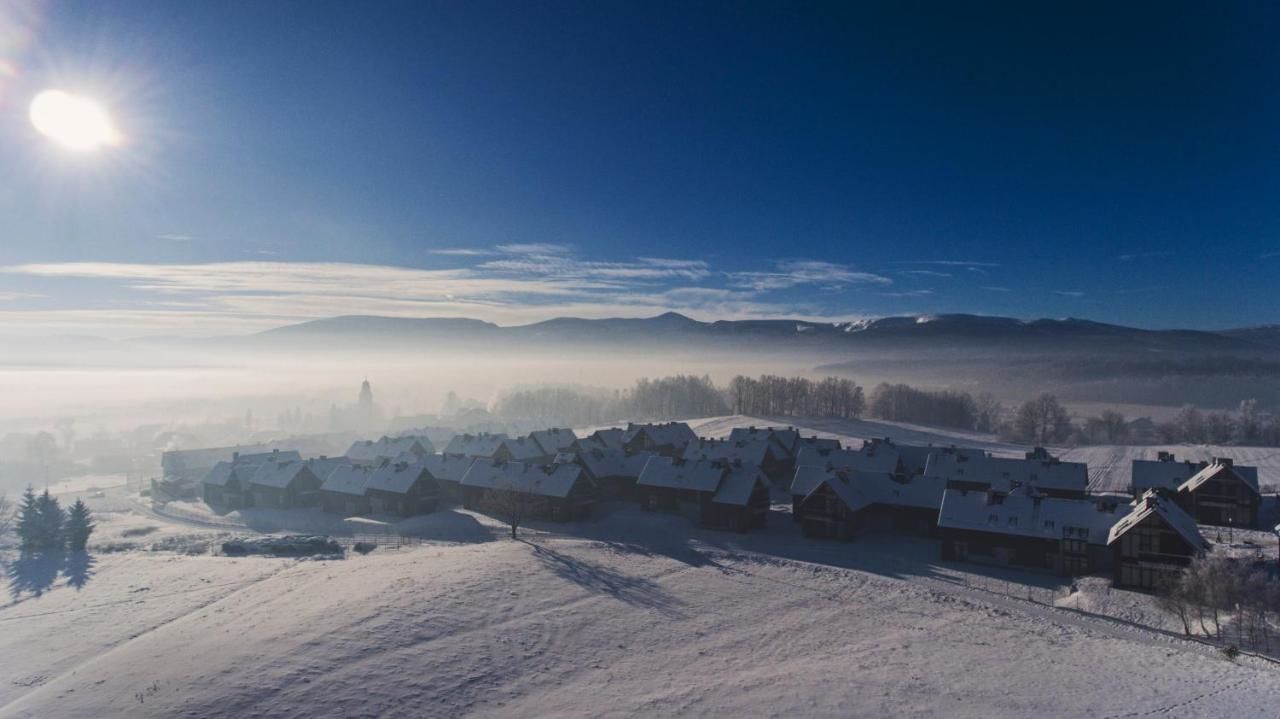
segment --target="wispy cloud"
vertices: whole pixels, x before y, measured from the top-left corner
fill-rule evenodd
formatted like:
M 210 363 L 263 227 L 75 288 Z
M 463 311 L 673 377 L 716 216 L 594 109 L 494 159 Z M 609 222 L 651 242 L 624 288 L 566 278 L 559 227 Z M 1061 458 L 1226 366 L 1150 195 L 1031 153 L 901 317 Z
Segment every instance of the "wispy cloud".
M 803 285 L 815 285 L 835 289 L 852 285 L 891 285 L 893 280 L 882 275 L 855 270 L 847 266 L 823 261 L 803 260 L 778 262 L 776 272 L 736 272 L 728 274 L 734 286 L 761 291 L 785 289 Z
M 486 256 L 494 254 L 494 250 L 471 248 L 442 248 L 429 250 L 429 254 L 452 256 L 462 256 L 467 257 Z
M 931 289 L 919 289 L 915 290 L 910 290 L 891 292 L 877 292 L 877 296 L 897 298 L 915 298 L 932 296 L 935 292 Z
M 1011 292 L 1011 288 L 1000 286 L 982 286 L 978 289 L 981 289 L 987 291 L 1004 293 Z
M 949 278 L 954 276 L 950 273 L 932 270 L 906 270 L 898 274 L 920 277 Z
M 156 236 L 156 239 L 158 239 L 175 242 L 192 242 L 195 238 L 189 235 L 179 234 L 161 234 Z
M 499 252 L 507 254 L 546 255 L 556 255 L 569 253 L 572 248 L 563 244 L 541 243 L 517 243 L 497 245 L 494 249 Z
M 1085 293 L 1083 291 L 1073 290 L 1054 290 L 1054 293 L 1064 297 L 1079 298 L 1085 296 Z
M 1269 259 L 1277 257 L 1280 257 L 1280 251 L 1273 251 L 1269 252 L 1263 253 L 1258 257 L 1261 259 Z

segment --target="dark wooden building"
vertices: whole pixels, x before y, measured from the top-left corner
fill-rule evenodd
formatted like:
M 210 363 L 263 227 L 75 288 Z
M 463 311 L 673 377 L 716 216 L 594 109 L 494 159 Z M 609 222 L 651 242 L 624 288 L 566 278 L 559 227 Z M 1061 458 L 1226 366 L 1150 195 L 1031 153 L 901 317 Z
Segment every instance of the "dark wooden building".
M 389 514 L 409 516 L 429 513 L 436 510 L 440 497 L 439 488 L 427 468 L 421 463 L 396 462 L 384 464 L 373 471 L 367 480 L 365 491 L 372 512 L 376 514 Z
M 623 443 L 624 449 L 631 453 L 647 452 L 670 457 L 678 456 L 689 443 L 697 440 L 697 434 L 684 422 L 670 422 L 657 424 L 639 424 L 629 423 L 625 431 Z
M 992 489 L 984 490 L 946 489 L 938 519 L 938 534 L 942 543 L 942 559 L 1019 568 L 1070 576 L 1104 571 L 1109 565 L 1108 539 L 1111 527 L 1128 512 L 1128 506 L 1113 498 L 1076 499 L 1047 496 L 1025 486 L 1008 493 Z
M 432 454 L 423 458 L 422 464 L 434 481 L 440 494 L 441 501 L 452 504 L 458 504 L 463 502 L 461 483 L 463 478 L 473 463 L 479 461 L 483 462 L 492 460 L 475 459 L 470 457 L 441 454 Z
M 562 521 L 570 521 L 590 518 L 599 493 L 594 484 L 577 464 L 553 464 L 531 465 L 515 462 L 475 461 L 461 482 L 464 504 L 468 509 L 483 511 L 501 494 L 513 492 L 516 498 L 504 497 L 496 501 L 520 501 L 526 517 Z
M 370 467 L 356 464 L 347 464 L 331 468 L 320 487 L 320 506 L 326 511 L 346 517 L 366 515 L 372 511 L 365 489 L 374 470 Z
M 253 506 L 261 508 L 297 508 L 318 506 L 319 500 L 320 481 L 303 460 L 270 461 L 260 464 L 249 481 L 249 485 Z
M 864 530 L 901 531 L 927 535 L 934 532 L 944 485 L 940 479 L 928 477 L 906 477 L 886 472 L 872 472 L 849 469 L 833 469 L 810 468 L 809 472 L 818 471 L 819 477 L 809 492 L 800 502 L 802 533 L 811 537 L 850 540 Z
M 1200 533 L 1194 519 L 1178 506 L 1170 497 L 1155 490 L 1149 490 L 1133 502 L 1131 512 L 1115 524 L 1109 533 L 1108 544 L 1111 551 L 1111 562 L 1113 586 L 1150 591 L 1157 587 L 1164 576 L 1181 571 L 1199 554 L 1211 548 Z

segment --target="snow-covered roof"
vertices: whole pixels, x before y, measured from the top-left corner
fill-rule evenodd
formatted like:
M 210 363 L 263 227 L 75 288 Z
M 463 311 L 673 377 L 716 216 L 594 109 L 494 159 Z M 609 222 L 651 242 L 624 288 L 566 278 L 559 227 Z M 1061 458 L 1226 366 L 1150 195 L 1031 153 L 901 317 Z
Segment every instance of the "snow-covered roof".
M 620 449 L 607 450 L 599 449 L 578 452 L 578 461 L 586 468 L 590 475 L 598 479 L 608 477 L 636 479 L 643 470 L 651 454 L 645 453 L 628 454 Z
M 1098 545 L 1107 543 L 1111 529 L 1129 510 L 1128 505 L 1120 502 L 1091 499 L 1072 499 L 1044 497 L 1024 487 L 1008 494 L 978 490 L 945 489 L 938 522 L 939 527 L 1049 539 L 1083 539 Z
M 858 449 L 840 449 L 822 453 L 812 448 L 802 448 L 796 459 L 796 470 L 792 480 L 790 492 L 793 495 L 806 496 L 822 481 L 828 469 L 842 469 L 873 473 L 891 474 L 896 472 L 899 460 L 896 448 L 880 445 L 868 446 Z
M 1070 490 L 1083 492 L 1087 490 L 1089 480 L 1087 464 L 1075 462 L 1064 462 L 1054 459 L 1033 459 L 998 457 L 949 453 L 931 454 L 926 471 L 927 475 L 942 477 L 949 481 L 957 481 L 982 483 L 998 490 L 1007 492 L 1020 485 L 1029 485 L 1044 489 Z
M 473 457 L 492 457 L 503 441 L 509 438 L 505 433 L 482 433 L 480 434 L 467 434 L 455 435 L 445 449 L 445 454 Z
M 463 486 L 491 489 L 502 489 L 557 498 L 567 497 L 578 480 L 583 478 L 582 468 L 571 464 L 552 465 L 526 464 L 518 462 L 501 463 L 476 461 L 462 479 Z
M 646 424 L 629 423 L 625 431 L 625 442 L 629 443 L 638 435 L 642 433 L 656 446 L 666 446 L 681 447 L 688 442 L 698 439 L 696 434 L 685 422 L 668 422 L 670 423 Z
M 545 452 L 540 445 L 529 437 L 507 438 L 501 442 L 501 446 L 507 450 L 511 460 L 519 462 L 527 462 L 539 460 L 553 456 L 556 452 Z
M 289 461 L 270 461 L 261 463 L 249 481 L 251 485 L 278 488 L 284 488 L 291 484 L 298 475 L 305 472 L 309 472 L 305 462 L 297 460 Z
M 249 453 L 243 453 L 237 452 L 233 454 L 233 463 L 240 465 L 255 465 L 270 461 L 275 461 L 279 462 L 300 460 L 301 456 L 299 452 L 294 450 L 273 450 L 269 452 Z
M 460 457 L 443 454 L 431 454 L 422 458 L 421 463 L 431 476 L 438 481 L 455 482 L 460 482 L 476 459 L 471 457 Z
M 588 436 L 577 440 L 577 446 L 584 451 L 598 448 L 607 450 L 623 448 L 626 438 L 626 430 L 619 428 L 606 428 L 594 432 Z
M 778 456 L 790 459 L 794 455 L 799 437 L 799 432 L 791 427 L 782 428 L 772 427 L 758 428 L 753 426 L 733 428 L 730 433 L 728 440 L 732 442 L 746 443 L 757 442 L 766 442 L 774 444 L 780 452 Z
M 839 439 L 831 438 L 822 438 L 815 436 L 809 437 L 801 437 L 796 444 L 795 451 L 797 455 L 806 449 L 810 449 L 822 452 L 826 452 L 841 449 L 841 444 Z
M 764 435 L 754 439 L 737 441 L 729 439 L 723 440 L 706 439 L 700 438 L 687 444 L 682 456 L 687 461 L 712 461 L 737 462 L 758 466 L 763 465 L 768 457 L 777 457 L 782 450 Z
M 1187 461 L 1175 461 L 1170 454 L 1167 459 L 1151 460 L 1137 459 L 1132 461 L 1131 478 L 1131 486 L 1139 494 L 1148 489 L 1155 489 L 1159 488 L 1175 490 L 1204 467 L 1203 463 Z
M 364 465 L 345 464 L 334 467 L 323 481 L 321 491 L 363 496 L 369 479 L 373 472 L 372 468 Z
M 649 459 L 637 480 L 637 486 L 647 486 L 710 492 L 717 490 L 726 471 L 726 467 L 707 461 L 684 461 L 662 456 L 654 456 Z
M 305 460 L 307 465 L 315 476 L 319 479 L 323 481 L 338 467 L 351 465 L 351 459 L 345 456 L 337 457 L 325 457 L 313 458 Z
M 730 466 L 718 489 L 712 498 L 712 502 L 745 507 L 758 484 L 766 488 L 772 486 L 759 467 L 752 465 Z
M 389 462 L 375 469 L 368 479 L 366 490 L 377 490 L 392 493 L 402 494 L 407 493 L 418 480 L 424 476 L 430 476 L 423 463 Z
M 575 434 L 571 429 L 563 428 L 550 428 L 550 429 L 534 431 L 528 436 L 541 448 L 544 455 L 554 455 L 560 451 L 569 448 L 577 438 Z
M 406 436 L 392 437 L 384 436 L 375 441 L 369 440 L 355 441 L 346 452 L 346 456 L 354 461 L 365 462 L 375 462 L 379 460 L 395 458 L 406 453 L 420 455 L 435 451 L 428 437 Z
M 813 474 L 805 479 L 812 485 L 807 497 L 824 485 L 829 486 L 853 512 L 874 504 L 925 509 L 936 509 L 941 503 L 945 482 L 938 477 L 914 476 L 904 481 L 899 481 L 894 474 L 850 469 L 828 469 L 816 467 L 809 467 L 805 470 Z
M 1200 533 L 1196 521 L 1169 498 L 1162 496 L 1154 490 L 1148 490 L 1131 503 L 1132 510 L 1112 527 L 1107 541 L 1108 545 L 1116 541 L 1129 530 L 1154 513 L 1160 517 L 1164 523 L 1176 532 L 1193 548 L 1207 550 L 1210 546 Z
M 1256 467 L 1236 466 L 1232 462 L 1216 459 L 1211 463 L 1209 463 L 1179 486 L 1178 491 L 1194 491 L 1210 480 L 1227 476 L 1233 476 L 1237 478 L 1252 490 L 1255 494 L 1259 493 Z
M 233 463 L 226 461 L 222 461 L 217 463 L 201 480 L 203 485 L 225 487 L 232 477 L 236 476 Z

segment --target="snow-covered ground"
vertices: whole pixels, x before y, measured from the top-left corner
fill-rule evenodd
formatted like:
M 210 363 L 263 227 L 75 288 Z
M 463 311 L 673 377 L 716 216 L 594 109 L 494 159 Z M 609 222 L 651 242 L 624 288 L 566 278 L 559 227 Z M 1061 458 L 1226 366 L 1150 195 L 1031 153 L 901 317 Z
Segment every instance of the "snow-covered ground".
M 484 517 L 471 517 L 488 542 L 427 544 L 335 561 L 230 558 L 136 551 L 98 555 L 75 588 L 61 578 L 39 596 L 23 593 L 0 611 L 0 717 L 197 716 L 201 717 L 526 716 L 794 716 L 1101 717 L 1151 713 L 1175 717 L 1271 717 L 1280 695 L 1280 668 L 1259 660 L 1226 661 L 1214 649 L 1164 633 L 1054 607 L 1071 601 L 1051 578 L 992 572 L 935 561 L 935 542 L 887 534 L 850 544 L 806 540 L 781 516 L 764 532 L 742 535 L 692 529 L 683 518 L 616 507 L 610 514 L 582 524 L 536 526 L 524 542 L 502 538 L 502 528 Z

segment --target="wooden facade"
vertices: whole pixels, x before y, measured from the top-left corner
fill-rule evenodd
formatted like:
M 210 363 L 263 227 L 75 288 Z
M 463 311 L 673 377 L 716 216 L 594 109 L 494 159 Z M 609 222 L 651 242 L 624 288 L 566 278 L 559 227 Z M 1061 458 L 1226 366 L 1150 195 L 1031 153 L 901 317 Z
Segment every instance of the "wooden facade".
M 1174 528 L 1157 513 L 1151 513 L 1129 528 L 1111 543 L 1111 558 L 1113 586 L 1148 591 L 1153 591 L 1159 584 L 1162 577 L 1179 572 L 1189 565 L 1191 561 L 1203 548 L 1194 545 L 1181 533 Z

